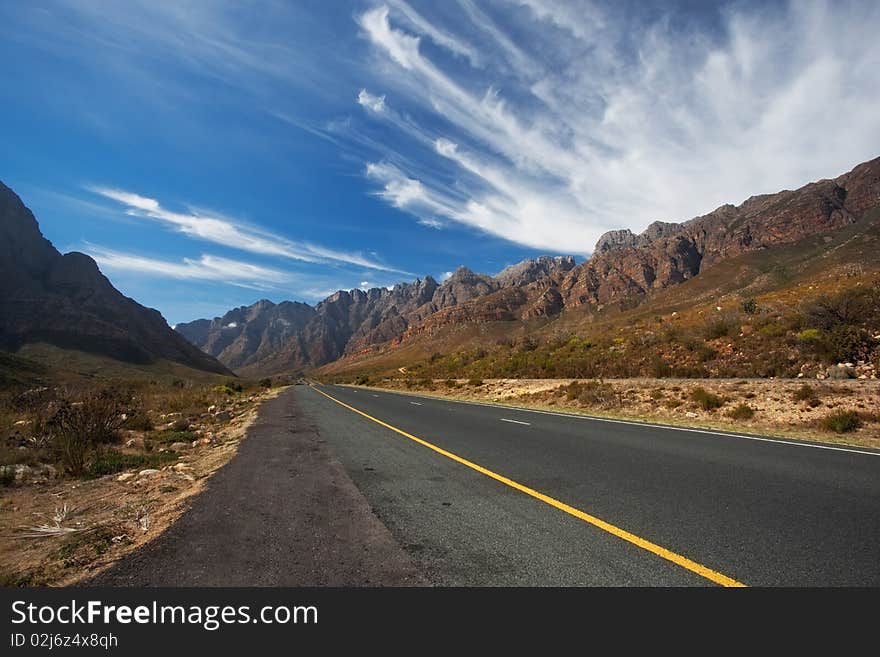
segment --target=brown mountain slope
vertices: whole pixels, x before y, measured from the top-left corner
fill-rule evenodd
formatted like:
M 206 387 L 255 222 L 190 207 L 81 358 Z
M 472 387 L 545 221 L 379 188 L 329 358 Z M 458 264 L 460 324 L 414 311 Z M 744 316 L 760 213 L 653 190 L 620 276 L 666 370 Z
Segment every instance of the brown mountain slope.
M 360 376 L 401 378 L 400 368 L 407 370 L 403 377 L 417 381 L 425 378 L 666 377 L 791 377 L 803 375 L 814 379 L 840 362 L 851 362 L 856 367 L 840 374 L 873 377 L 880 371 L 880 206 L 840 230 L 727 259 L 679 285 L 653 290 L 617 303 L 580 305 L 552 317 L 482 321 L 435 322 L 411 333 L 405 340 L 337 360 L 318 370 L 326 378 L 345 381 Z
M 707 274 L 720 265 L 752 253 L 763 254 L 757 260 L 764 263 L 782 247 L 832 236 L 857 224 L 880 205 L 880 158 L 876 158 L 835 179 L 813 182 L 799 189 L 753 197 L 738 206 L 725 205 L 708 214 L 680 224 L 656 221 L 638 236 L 627 230 L 612 231 L 601 237 L 591 258 L 577 266 L 572 258 L 543 258 L 518 264 L 493 277 L 476 274 L 462 267 L 440 286 L 431 278 L 385 290 L 338 292 L 317 306 L 315 315 L 300 332 L 287 338 L 277 350 L 255 353 L 246 360 L 244 371 L 270 373 L 310 369 L 344 357 L 344 362 L 353 363 L 377 353 L 403 349 L 410 341 L 438 334 L 451 326 L 451 333 L 466 334 L 468 325 L 504 326 L 506 331 L 532 331 L 550 321 L 577 322 L 608 306 L 637 304 L 645 297 L 698 278 L 715 280 Z M 205 349 L 210 338 L 204 337 L 194 342 Z M 794 251 L 809 251 L 808 246 L 794 246 Z
M 35 217 L 12 190 L 0 182 L 0 349 L 15 352 L 27 344 L 46 343 L 59 347 L 97 354 L 133 364 L 147 364 L 165 360 L 206 372 L 230 373 L 221 363 L 193 346 L 172 330 L 156 310 L 145 308 L 116 290 L 89 256 L 75 252 L 62 255 L 41 234 Z

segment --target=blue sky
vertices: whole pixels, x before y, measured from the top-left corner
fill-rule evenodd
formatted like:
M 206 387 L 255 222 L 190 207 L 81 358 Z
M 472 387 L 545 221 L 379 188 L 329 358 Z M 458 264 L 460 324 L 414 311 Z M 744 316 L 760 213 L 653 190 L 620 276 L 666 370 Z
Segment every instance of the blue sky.
M 317 301 L 336 289 L 388 285 L 430 274 L 439 279 L 460 264 L 491 274 L 523 258 L 545 253 L 587 256 L 600 233 L 615 228 L 642 229 L 653 220 L 685 220 L 723 204 L 838 174 L 880 153 L 880 4 L 873 2 L 586 2 L 543 0 L 207 1 L 203 2 L 36 0 L 0 4 L 0 177 L 35 211 L 44 233 L 59 249 L 89 252 L 121 291 L 161 311 L 171 323 L 209 316 L 261 298 Z

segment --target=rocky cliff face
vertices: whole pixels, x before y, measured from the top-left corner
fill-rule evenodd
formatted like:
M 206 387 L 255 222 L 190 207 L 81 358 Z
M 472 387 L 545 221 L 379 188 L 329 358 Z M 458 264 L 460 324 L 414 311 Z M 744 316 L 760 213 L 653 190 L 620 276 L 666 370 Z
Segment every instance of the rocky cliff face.
M 177 329 L 224 362 L 249 372 L 276 372 L 304 369 L 373 350 L 381 345 L 395 345 L 415 335 L 430 333 L 450 324 L 496 321 L 520 321 L 554 316 L 581 306 L 613 303 L 686 281 L 724 260 L 749 252 L 797 242 L 809 236 L 835 231 L 880 208 L 880 157 L 835 179 L 814 182 L 797 190 L 753 197 L 737 207 L 727 204 L 708 214 L 683 223 L 655 222 L 637 235 L 628 230 L 611 231 L 601 237 L 591 258 L 577 265 L 572 257 L 543 257 L 518 263 L 491 277 L 460 267 L 441 285 L 429 277 L 389 289 L 339 291 L 315 307 L 312 315 L 303 309 L 304 325 L 277 337 L 275 325 L 262 317 L 273 312 L 273 305 L 240 309 L 212 322 L 202 319 Z M 241 341 L 251 323 L 260 340 Z
M 250 306 L 243 306 L 229 311 L 222 317 L 176 325 L 176 330 L 188 340 L 233 369 L 241 368 L 255 357 L 268 357 L 284 347 L 287 341 L 301 331 L 315 315 L 315 310 L 307 304 L 287 301 L 279 304 L 266 300 L 262 300 Z
M 172 330 L 158 312 L 144 307 L 119 293 L 99 270 L 93 259 L 81 253 L 60 254 L 42 235 L 35 217 L 12 190 L 0 182 L 0 348 L 12 351 L 29 342 L 45 342 L 66 348 L 73 348 L 108 356 L 129 362 L 142 364 L 164 359 L 209 372 L 228 373 L 227 369 L 214 358 L 196 348 Z
M 677 284 L 699 274 L 719 262 L 749 252 L 797 242 L 811 235 L 833 232 L 855 221 L 866 212 L 880 205 L 880 158 L 863 164 L 835 180 L 825 180 L 809 184 L 797 190 L 752 197 L 739 206 L 725 205 L 708 214 L 680 224 L 653 224 L 639 236 L 627 231 L 613 231 L 600 239 L 593 257 L 572 271 L 559 285 L 566 307 L 588 303 L 603 304 L 618 301 L 626 297 Z
M 504 269 L 494 277 L 500 287 L 518 287 L 528 285 L 542 279 L 561 275 L 573 269 L 577 265 L 573 256 L 559 256 L 555 257 L 541 256 L 535 259 L 528 259 Z

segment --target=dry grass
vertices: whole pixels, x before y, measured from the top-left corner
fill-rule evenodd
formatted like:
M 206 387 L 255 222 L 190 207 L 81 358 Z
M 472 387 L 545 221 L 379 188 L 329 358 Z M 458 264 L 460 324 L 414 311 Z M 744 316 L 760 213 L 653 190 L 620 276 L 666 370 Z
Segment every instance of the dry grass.
M 452 387 L 438 380 L 433 392 L 405 385 L 404 381 L 386 380 L 381 385 L 385 388 L 447 398 L 490 402 L 500 404 L 646 421 L 651 422 L 725 430 L 880 448 L 880 417 L 876 413 L 880 400 L 880 381 L 860 380 L 817 382 L 811 386 L 822 401 L 818 409 L 809 402 L 793 403 L 794 394 L 804 385 L 801 381 L 748 379 L 728 380 L 609 379 L 591 384 L 582 380 L 534 379 L 486 379 L 482 388 Z M 835 410 L 859 412 L 861 426 L 847 433 L 829 432 L 822 427 L 822 417 Z M 698 389 L 725 402 L 732 409 L 729 414 L 705 409 L 692 395 Z M 753 412 L 749 418 L 744 411 L 734 412 L 741 406 L 746 406 Z M 590 388 L 602 394 L 581 394 Z M 465 380 L 454 380 L 459 385 Z
M 206 480 L 234 455 L 261 402 L 277 394 L 278 390 L 263 390 L 224 401 L 224 409 L 231 409 L 232 418 L 218 420 L 206 411 L 217 399 L 203 389 L 182 390 L 172 387 L 141 392 L 142 407 L 155 420 L 157 427 L 174 425 L 176 411 L 160 412 L 163 407 L 183 409 L 199 419 L 194 425 L 199 445 L 176 452 L 161 452 L 165 465 L 158 465 L 154 473 L 139 475 L 143 466 L 90 479 L 55 477 L 29 483 L 19 483 L 3 489 L 0 499 L 0 583 L 7 585 L 72 585 L 98 573 L 126 554 L 158 536 L 187 509 L 190 499 L 201 491 Z M 139 455 L 160 455 L 158 451 L 146 452 L 152 432 L 125 430 L 125 445 L 114 448 L 114 453 L 135 458 L 131 463 L 138 463 Z M 157 444 L 150 449 L 168 449 Z

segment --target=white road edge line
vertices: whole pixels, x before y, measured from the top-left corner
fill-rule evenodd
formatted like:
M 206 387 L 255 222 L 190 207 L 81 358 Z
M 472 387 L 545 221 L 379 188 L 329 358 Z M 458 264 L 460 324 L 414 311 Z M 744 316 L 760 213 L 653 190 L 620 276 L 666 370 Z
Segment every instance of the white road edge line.
M 523 422 L 521 421 L 504 418 L 499 418 L 500 420 L 505 422 L 518 424 L 527 426 L 531 426 L 531 424 L 527 422 Z
M 604 422 L 695 433 L 750 440 L 790 446 L 843 452 L 880 457 L 880 451 L 876 452 L 796 441 L 717 431 L 644 422 L 622 420 L 592 416 L 540 410 L 514 406 L 507 406 L 473 401 L 427 397 L 414 394 L 388 390 L 388 394 L 395 394 L 403 396 L 417 396 L 423 399 L 480 406 L 497 409 L 508 409 L 517 411 L 570 418 L 579 420 Z
M 413 405 L 422 406 L 422 403 L 416 402 L 414 402 L 410 401 L 409 403 Z

